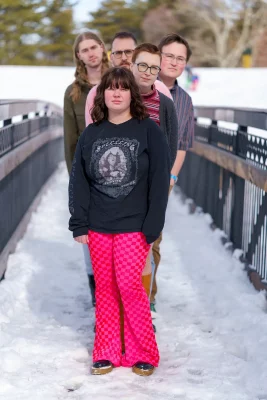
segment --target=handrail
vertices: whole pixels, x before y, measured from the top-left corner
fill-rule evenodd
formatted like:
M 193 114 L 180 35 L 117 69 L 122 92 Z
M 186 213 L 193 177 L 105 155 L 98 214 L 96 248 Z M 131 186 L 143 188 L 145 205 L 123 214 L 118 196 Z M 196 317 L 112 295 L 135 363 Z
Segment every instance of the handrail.
M 50 127 L 63 126 L 63 113 L 62 108 L 52 103 L 38 100 L 20 100 L 13 99 L 9 100 L 0 100 L 0 158 L 4 156 L 17 147 L 36 136 L 46 131 Z
M 25 116 L 31 113 L 38 113 L 43 112 L 47 115 L 54 114 L 62 115 L 62 109 L 55 104 L 49 102 L 38 100 L 34 100 L 6 99 L 0 99 L 0 121 L 10 120 L 14 117 L 19 116 Z
M 251 175 L 248 168 L 246 168 L 246 178 L 244 175 L 244 167 L 241 176 L 240 162 L 240 158 L 250 165 L 250 171 L 254 166 L 255 172 L 254 177 L 259 174 L 256 169 L 263 169 L 267 177 L 267 110 L 262 110 L 244 109 L 238 108 L 234 109 L 218 107 L 195 107 L 195 121 L 196 125 L 195 134 L 195 145 L 192 150 L 222 166 L 222 156 L 224 159 L 224 166 L 228 165 L 225 160 L 230 159 L 231 164 L 235 163 L 237 175 L 249 181 L 254 183 L 266 191 L 266 182 L 262 182 L 262 176 L 260 179 L 261 183 L 259 186 L 254 179 L 251 179 Z M 215 153 L 220 153 L 220 164 L 215 159 Z
M 249 182 L 253 184 L 267 193 L 267 170 L 261 168 L 257 165 L 255 165 L 233 154 L 225 152 L 225 151 L 207 144 L 195 141 L 193 148 L 189 150 L 199 156 L 204 158 L 221 167 L 233 173 L 237 176 L 244 179 Z
M 267 109 L 236 108 L 228 107 L 214 107 L 198 106 L 194 108 L 196 118 L 202 117 L 203 118 L 208 118 L 214 121 L 221 121 L 235 123 L 241 126 L 252 127 L 265 130 L 267 129 Z

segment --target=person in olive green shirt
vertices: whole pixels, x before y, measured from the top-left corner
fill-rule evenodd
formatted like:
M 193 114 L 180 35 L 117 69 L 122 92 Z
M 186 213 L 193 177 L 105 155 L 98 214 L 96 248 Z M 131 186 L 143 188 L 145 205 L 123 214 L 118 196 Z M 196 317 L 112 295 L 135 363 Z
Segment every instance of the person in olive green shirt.
M 77 144 L 79 137 L 85 128 L 85 105 L 88 93 L 93 86 L 100 83 L 102 75 L 109 67 L 109 63 L 104 44 L 99 37 L 92 32 L 88 31 L 77 36 L 73 47 L 74 59 L 76 66 L 75 75 L 75 79 L 73 83 L 67 87 L 64 97 L 64 142 L 65 156 L 68 172 L 71 173 L 72 164 Z M 95 305 L 95 284 L 88 246 L 86 243 L 83 247 L 84 257 L 92 298 L 92 304 Z

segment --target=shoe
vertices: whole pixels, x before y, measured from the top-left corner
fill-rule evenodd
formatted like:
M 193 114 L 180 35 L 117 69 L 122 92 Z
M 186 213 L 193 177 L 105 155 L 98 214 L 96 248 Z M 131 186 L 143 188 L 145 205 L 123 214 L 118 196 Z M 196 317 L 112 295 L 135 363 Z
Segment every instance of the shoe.
M 156 327 L 153 323 L 152 325 L 154 333 L 156 333 Z
M 142 376 L 147 376 L 152 375 L 155 369 L 155 367 L 151 364 L 143 362 L 138 362 L 132 367 L 132 371 L 136 374 Z
M 155 304 L 154 303 L 150 303 L 150 307 L 151 315 L 152 319 L 155 319 L 157 317 L 157 313 L 155 308 Z
M 92 366 L 92 375 L 101 375 L 106 374 L 111 372 L 113 368 L 113 366 L 111 362 L 107 360 L 99 360 L 101 361 L 94 362 Z
M 95 307 L 96 303 L 95 294 L 95 282 L 94 275 L 88 275 L 89 287 L 91 292 L 92 302 L 93 307 Z

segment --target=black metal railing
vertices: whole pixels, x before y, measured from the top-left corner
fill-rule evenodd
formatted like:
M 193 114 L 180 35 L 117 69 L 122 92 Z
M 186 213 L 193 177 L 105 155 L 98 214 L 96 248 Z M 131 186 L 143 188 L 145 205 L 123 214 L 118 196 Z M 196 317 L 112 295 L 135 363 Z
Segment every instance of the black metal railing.
M 217 108 L 196 107 L 195 114 L 195 146 L 188 154 L 184 165 L 179 177 L 179 185 L 185 194 L 190 198 L 207 213 L 211 215 L 217 227 L 222 228 L 236 248 L 242 249 L 245 257 L 253 268 L 258 272 L 263 282 L 267 283 L 267 111 L 261 110 Z
M 4 272 L 8 253 L 14 249 L 14 243 L 10 246 L 10 242 L 22 220 L 40 190 L 57 167 L 59 162 L 64 159 L 63 142 L 63 114 L 61 108 L 50 103 L 39 101 L 1 100 L 0 105 L 0 209 L 2 210 L 0 218 L 0 280 Z
M 12 150 L 19 145 L 30 139 L 34 136 L 46 131 L 49 127 L 62 125 L 62 114 L 60 108 L 51 104 L 38 101 L 34 102 L 7 100 L 2 100 L 0 103 L 0 117 L 2 125 L 0 129 L 0 157 Z

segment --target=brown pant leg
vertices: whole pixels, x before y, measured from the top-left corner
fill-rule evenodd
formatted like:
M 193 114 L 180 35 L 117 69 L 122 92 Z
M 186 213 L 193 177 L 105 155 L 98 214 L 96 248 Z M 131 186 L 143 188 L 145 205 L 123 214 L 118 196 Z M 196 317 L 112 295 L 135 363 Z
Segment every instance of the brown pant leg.
M 155 264 L 155 268 L 153 280 L 152 290 L 150 300 L 151 298 L 151 302 L 154 302 L 157 291 L 156 275 L 157 273 L 158 267 L 160 263 L 161 258 L 160 249 L 160 244 L 162 240 L 162 231 L 159 237 L 154 243 L 152 248 L 153 256 Z M 173 188 L 173 186 L 170 186 L 169 189 L 169 196 Z
M 156 275 L 159 264 L 161 259 L 160 250 L 160 244 L 162 240 L 162 232 L 159 237 L 154 243 L 152 249 L 153 256 L 155 264 L 155 268 L 153 280 L 151 295 L 151 301 L 152 303 L 155 299 L 155 298 L 157 291 Z
M 151 280 L 151 276 L 152 274 L 151 273 L 147 275 L 143 275 L 142 278 L 142 283 L 145 289 L 147 295 L 150 300 L 150 290 Z

